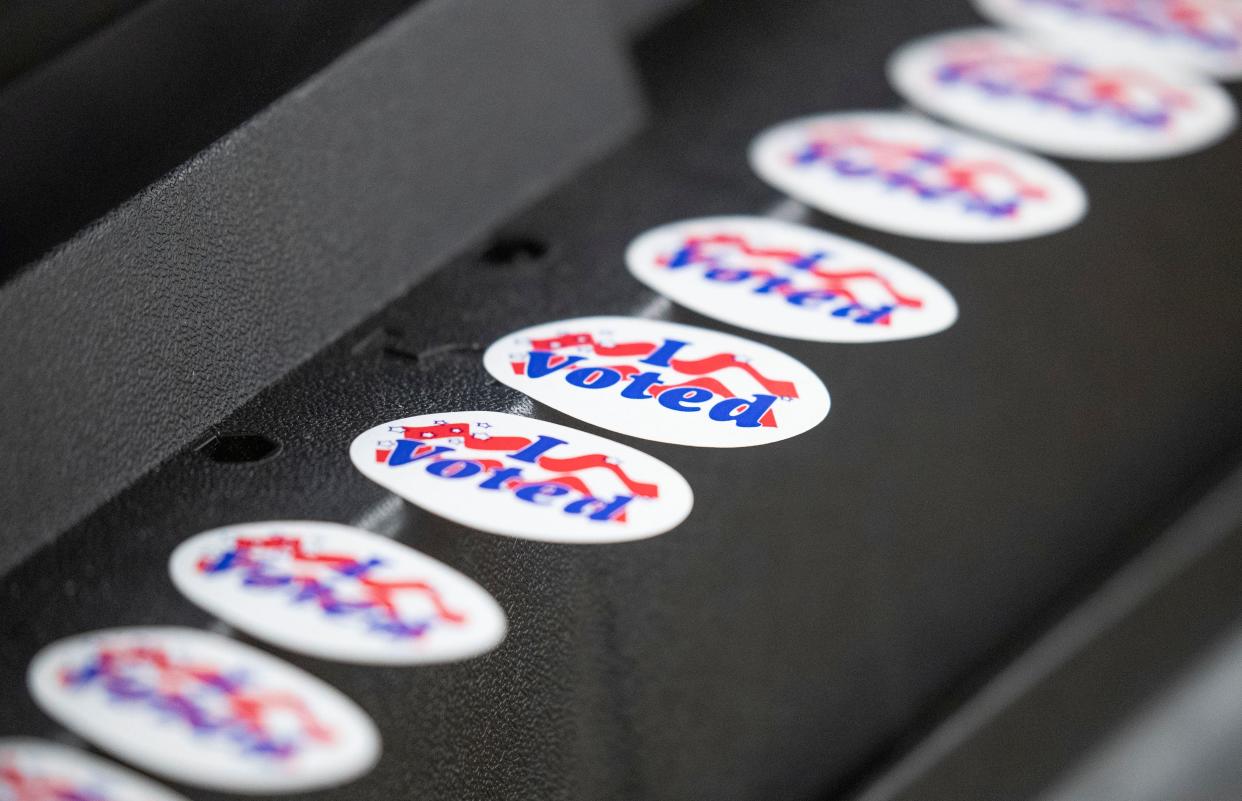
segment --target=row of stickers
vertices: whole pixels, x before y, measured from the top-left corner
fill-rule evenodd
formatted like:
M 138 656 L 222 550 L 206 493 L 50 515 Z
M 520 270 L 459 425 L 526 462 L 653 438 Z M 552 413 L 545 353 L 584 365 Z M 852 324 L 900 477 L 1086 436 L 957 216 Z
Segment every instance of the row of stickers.
M 1232 102 L 1218 87 L 1169 63 L 1228 77 L 1242 77 L 1242 0 L 978 0 L 982 10 L 1029 33 L 974 30 L 930 37 L 902 48 L 889 63 L 892 82 L 912 103 L 951 121 L 1053 154 L 1102 159 L 1150 158 L 1191 151 L 1225 136 L 1235 121 Z M 338 691 L 291 665 L 227 637 L 190 629 L 153 627 L 99 631 L 62 640 L 40 651 L 29 668 L 29 690 L 43 709 L 82 737 L 152 772 L 191 784 L 243 793 L 292 792 L 337 784 L 366 772 L 380 755 L 380 735 L 368 715 Z M 472 580 L 434 559 L 378 535 L 333 523 L 282 521 L 231 526 L 197 535 L 177 547 L 168 565 L 173 582 L 193 602 L 253 637 L 303 655 L 362 664 L 408 665 L 465 659 L 494 649 L 506 635 L 506 617 L 497 602 Z M 775 442 L 814 428 L 829 413 L 830 393 L 811 369 L 778 350 L 737 336 L 648 318 L 588 317 L 535 326 L 500 338 L 483 355 L 484 368 L 500 381 L 586 423 L 634 437 L 698 447 L 743 447 Z M 638 450 L 570 427 L 497 412 L 455 411 L 398 419 L 360 434 L 349 449 L 352 462 L 367 477 L 411 502 L 457 523 L 499 535 L 561 543 L 613 543 L 658 535 L 679 525 L 692 511 L 692 489 L 676 470 Z M 955 241 L 998 241 L 1045 234 L 1072 225 L 1086 213 L 1086 196 L 1074 177 L 1043 159 L 953 130 L 911 113 L 833 113 L 778 125 L 755 139 L 750 160 L 760 176 L 796 199 L 844 219 L 900 234 Z M 676 302 L 720 321 L 765 334 L 822 342 L 872 342 L 926 336 L 951 327 L 959 313 L 951 293 L 922 271 L 874 248 L 817 230 L 760 216 L 692 219 L 647 231 L 632 242 L 625 259 L 634 277 Z M 166 801 L 180 797 L 134 774 L 63 745 L 0 739 L 0 797 Z M 1089 46 L 1090 56 L 1063 52 L 1066 43 Z

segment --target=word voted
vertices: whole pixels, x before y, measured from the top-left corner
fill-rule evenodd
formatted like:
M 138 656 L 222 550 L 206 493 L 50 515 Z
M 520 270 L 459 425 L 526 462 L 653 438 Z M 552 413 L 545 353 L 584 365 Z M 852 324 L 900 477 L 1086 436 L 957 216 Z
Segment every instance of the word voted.
M 588 390 L 605 390 L 621 384 L 620 397 L 635 401 L 653 400 L 671 411 L 690 413 L 705 411 L 710 420 L 746 428 L 776 425 L 771 409 L 778 395 L 758 393 L 751 398 L 727 396 L 711 405 L 705 405 L 718 395 L 706 386 L 687 385 L 665 386 L 661 380 L 661 372 L 641 371 L 631 365 L 604 366 L 583 364 L 587 357 L 579 355 L 566 356 L 554 353 L 559 348 L 592 343 L 589 334 L 534 341 L 526 362 L 513 362 L 514 372 L 535 380 L 558 375 L 571 385 Z M 688 342 L 664 337 L 662 344 L 637 362 L 641 364 L 682 371 L 675 356 Z M 738 366 L 759 377 L 750 365 L 729 354 L 719 354 L 713 358 L 721 363 L 711 367 Z M 780 389 L 783 397 L 797 397 L 793 383 L 767 380 L 766 385 Z
M 680 271 L 689 268 L 702 268 L 702 278 L 710 282 L 743 286 L 755 295 L 774 296 L 797 308 L 810 311 L 835 302 L 840 304 L 826 312 L 832 317 L 850 321 L 857 325 L 891 325 L 893 312 L 899 307 L 920 308 L 923 301 L 900 294 L 885 277 L 870 268 L 833 272 L 820 265 L 831 255 L 825 250 L 804 254 L 791 251 L 755 248 L 741 236 L 717 235 L 688 238 L 673 255 L 662 262 L 669 271 Z M 718 256 L 710 252 L 711 247 L 733 248 L 748 256 L 777 259 L 789 267 L 820 282 L 822 286 L 799 286 L 793 276 L 781 276 L 761 267 L 736 267 L 725 264 L 722 257 L 733 256 L 727 250 Z M 862 305 L 850 287 L 851 283 L 871 283 L 881 288 L 894 301 L 876 306 Z
M 659 489 L 654 485 L 625 480 L 634 495 L 619 494 L 609 499 L 595 497 L 581 480 L 573 477 L 558 476 L 544 480 L 528 481 L 524 479 L 524 467 L 506 466 L 496 459 L 452 456 L 460 452 L 455 447 L 439 444 L 431 445 L 422 440 L 459 436 L 473 438 L 466 425 L 448 423 L 439 425 L 405 428 L 405 439 L 396 440 L 390 449 L 382 448 L 376 451 L 376 460 L 394 469 L 419 462 L 429 476 L 455 481 L 483 475 L 477 489 L 510 493 L 518 500 L 537 505 L 552 505 L 555 498 L 576 495 L 561 509 L 565 514 L 581 516 L 588 520 L 625 522 L 625 509 L 636 496 L 656 497 Z M 550 460 L 545 455 L 554 448 L 568 444 L 566 440 L 540 434 L 534 441 L 512 438 L 526 444 L 511 452 L 500 455 L 509 460 L 536 466 L 547 466 Z M 595 466 L 608 467 L 603 455 L 586 457 L 601 462 Z M 620 475 L 625 475 L 613 464 L 612 469 Z

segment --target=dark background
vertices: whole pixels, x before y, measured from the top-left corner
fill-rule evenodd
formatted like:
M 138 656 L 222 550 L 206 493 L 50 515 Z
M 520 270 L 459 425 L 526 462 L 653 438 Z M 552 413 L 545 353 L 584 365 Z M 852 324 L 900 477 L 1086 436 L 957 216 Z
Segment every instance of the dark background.
M 416 0 L 353 0 L 347 3 L 297 0 L 9 0 L 0 4 L 0 154 L 0 281 L 195 154 L 407 7 Z

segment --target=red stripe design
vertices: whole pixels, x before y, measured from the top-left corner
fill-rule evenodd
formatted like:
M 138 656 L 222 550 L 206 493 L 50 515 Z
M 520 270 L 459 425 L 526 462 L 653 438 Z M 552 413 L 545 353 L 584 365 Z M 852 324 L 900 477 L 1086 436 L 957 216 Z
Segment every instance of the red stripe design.
M 858 303 L 857 298 L 846 287 L 846 282 L 860 280 L 871 280 L 879 284 L 885 289 L 898 305 L 914 308 L 921 308 L 924 304 L 921 300 L 901 294 L 887 278 L 873 270 L 864 268 L 848 271 L 834 272 L 819 268 L 813 268 L 810 272 L 824 281 L 826 290 L 838 293 L 853 303 Z
M 530 343 L 530 350 L 554 351 L 569 347 L 584 346 L 590 346 L 596 355 L 607 356 L 644 356 L 654 351 L 657 347 L 655 343 L 641 342 L 619 343 L 612 345 L 604 345 L 597 342 L 592 334 L 586 333 L 574 333 L 557 337 L 535 340 Z
M 782 397 L 798 398 L 796 385 L 792 382 L 767 378 L 749 363 L 739 361 L 734 354 L 722 353 L 705 358 L 694 360 L 671 359 L 669 364 L 677 371 L 687 375 L 700 376 L 730 368 L 738 368 L 749 374 L 762 386 L 772 394 Z
M 369 589 L 368 596 L 392 615 L 396 614 L 393 596 L 398 590 L 413 589 L 423 592 L 429 599 L 440 617 L 453 622 L 463 622 L 464 616 L 448 609 L 436 588 L 420 580 L 408 581 L 384 581 L 360 576 L 358 582 Z M 250 538 L 237 538 L 234 545 L 237 550 L 263 549 L 286 552 L 297 562 L 326 565 L 336 567 L 357 564 L 358 558 L 342 554 L 322 553 L 312 554 L 305 549 L 300 538 L 274 535 L 262 539 Z
M 471 449 L 493 451 L 520 451 L 533 441 L 523 437 L 488 437 L 480 438 L 473 434 L 468 423 L 445 423 L 430 426 L 416 427 L 404 427 L 404 438 L 410 440 L 428 440 L 446 438 L 461 437 L 465 445 Z
M 598 453 L 583 456 L 559 459 L 546 456 L 538 458 L 539 466 L 552 472 L 569 473 L 595 468 L 605 469 L 613 473 L 632 492 L 637 496 L 654 498 L 658 497 L 659 489 L 656 484 L 639 482 L 631 478 L 619 465 L 609 462 L 606 456 Z
M 476 450 L 516 452 L 528 446 L 533 440 L 523 437 L 493 437 L 479 438 L 472 433 L 469 423 L 445 423 L 422 427 L 405 427 L 406 439 L 423 441 L 432 439 L 461 437 L 467 448 Z M 573 473 L 590 469 L 601 468 L 612 472 L 634 494 L 643 497 L 657 498 L 659 494 L 658 485 L 639 481 L 629 476 L 622 467 L 609 461 L 609 456 L 597 453 L 563 458 L 540 456 L 537 461 L 539 467 L 554 473 Z M 490 459 L 475 459 L 490 472 L 504 467 L 501 461 Z M 581 480 L 574 479 L 579 483 L 573 487 L 589 495 L 594 495 Z M 430 446 L 414 450 L 415 456 L 430 450 Z M 629 367 L 630 371 L 637 372 L 637 368 Z
M 803 254 L 792 250 L 759 248 L 752 245 L 741 235 L 720 234 L 704 237 L 691 237 L 686 240 L 686 244 L 691 247 L 697 247 L 704 244 L 724 245 L 734 247 L 746 255 L 763 258 L 771 258 L 786 261 L 794 261 L 802 258 Z

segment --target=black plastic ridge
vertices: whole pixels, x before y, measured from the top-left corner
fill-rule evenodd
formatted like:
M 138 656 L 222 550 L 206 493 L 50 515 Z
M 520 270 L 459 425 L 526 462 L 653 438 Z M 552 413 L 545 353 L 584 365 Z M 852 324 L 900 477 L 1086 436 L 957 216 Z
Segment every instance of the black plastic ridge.
M 0 288 L 0 466 L 0 504 L 7 528 L 0 542 L 0 571 L 200 434 L 209 424 L 402 292 L 437 264 L 633 130 L 642 116 L 641 102 L 606 10 L 591 3 L 560 4 L 554 0 L 425 0 L 263 112 Z M 62 455 L 90 452 L 86 463 Z

